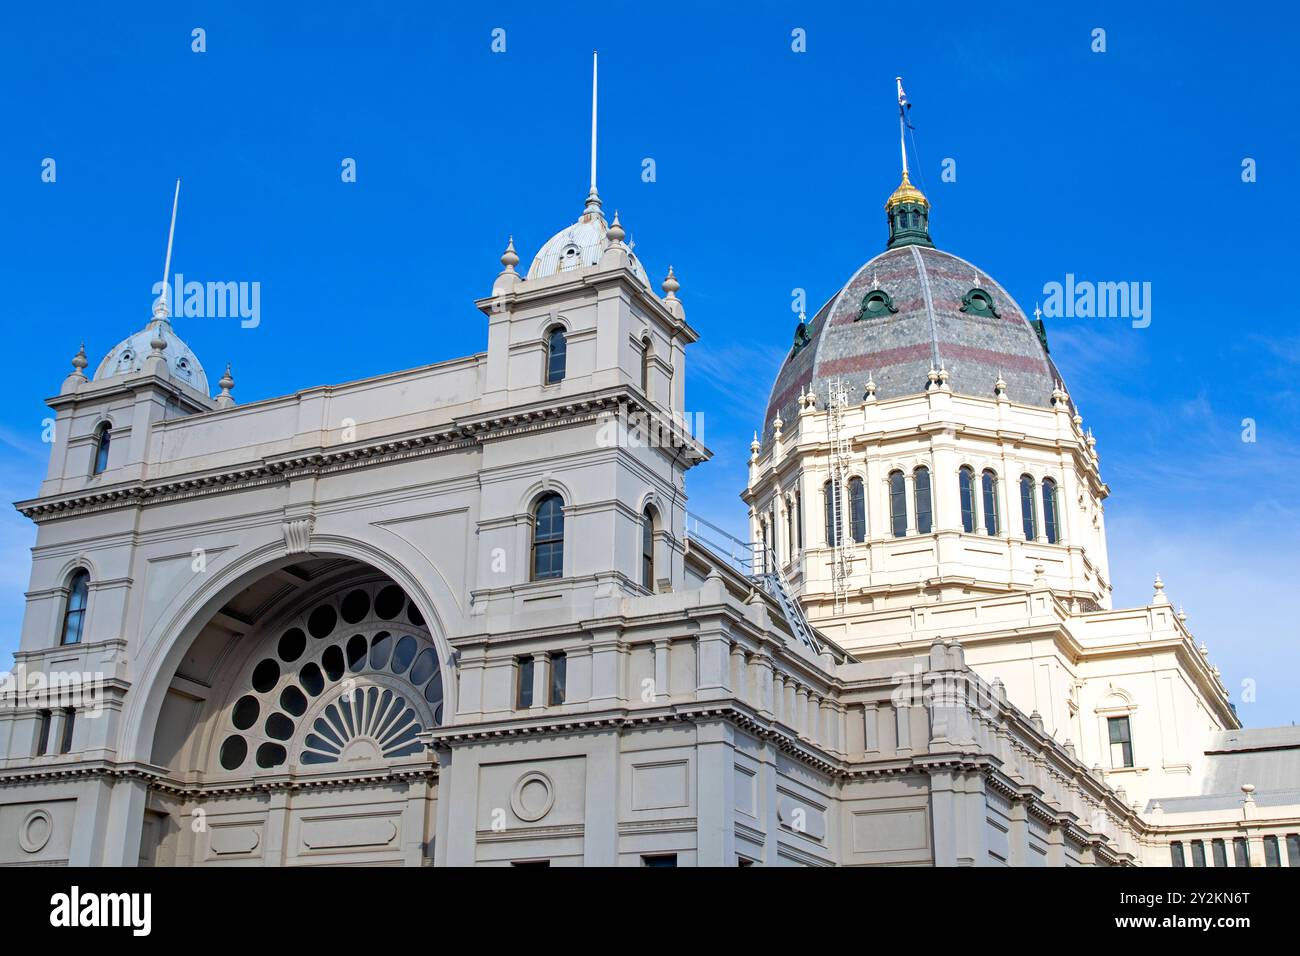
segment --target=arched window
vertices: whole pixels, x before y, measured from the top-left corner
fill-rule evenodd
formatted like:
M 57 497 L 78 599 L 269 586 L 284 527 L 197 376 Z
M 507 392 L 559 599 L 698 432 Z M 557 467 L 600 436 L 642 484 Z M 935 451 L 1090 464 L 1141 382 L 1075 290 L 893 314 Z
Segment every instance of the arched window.
M 961 514 L 963 531 L 967 533 L 973 533 L 975 529 L 975 501 L 974 478 L 973 470 L 969 467 L 964 466 L 959 469 L 959 487 Z
M 775 501 L 774 499 L 768 514 L 768 524 L 770 529 L 771 566 L 770 571 L 775 571 L 779 565 L 778 548 L 778 528 L 776 520 Z
M 914 493 L 917 530 L 919 534 L 929 534 L 932 529 L 932 503 L 930 475 L 927 467 L 921 466 L 914 470 Z
M 1032 541 L 1037 540 L 1037 526 L 1035 504 L 1034 500 L 1035 482 L 1030 475 L 1022 475 L 1020 482 L 1020 492 L 1022 508 L 1022 523 L 1025 540 Z
M 1057 487 L 1053 479 L 1049 478 L 1044 478 L 1041 485 L 1044 530 L 1047 542 L 1051 544 L 1059 543 L 1059 517 Z
M 833 480 L 825 482 L 824 489 L 826 540 L 828 546 L 833 547 L 842 541 L 842 535 L 841 516 L 839 512 L 838 491 Z
M 101 423 L 96 432 L 95 452 L 91 475 L 97 475 L 106 470 L 108 464 L 111 441 L 111 427 L 108 422 Z
M 865 498 L 863 480 L 859 477 L 852 477 L 849 482 L 850 522 L 850 529 L 853 540 L 860 543 L 865 541 L 866 533 Z
M 786 519 L 788 547 L 790 551 L 790 556 L 793 561 L 796 549 L 796 541 L 794 504 L 790 497 L 786 496 L 784 503 Z
M 641 343 L 640 377 L 641 389 L 648 398 L 649 394 L 650 376 L 651 343 L 649 339 L 643 339 Z
M 61 640 L 61 644 L 68 645 L 80 643 L 83 633 L 85 614 L 88 600 L 89 572 L 83 568 L 75 571 L 69 580 L 69 591 L 66 599 Z
M 532 554 L 532 580 L 539 580 L 562 577 L 563 571 L 564 522 L 563 500 L 559 494 L 549 493 L 538 500 L 534 510 L 534 520 Z
M 643 513 L 642 520 L 642 586 L 649 591 L 653 591 L 655 578 L 654 563 L 654 530 L 655 518 L 653 508 L 647 507 Z
M 998 481 L 996 473 L 991 470 L 985 470 L 981 475 L 983 520 L 985 532 L 992 537 L 1000 533 L 1000 518 L 998 500 Z
M 888 476 L 890 505 L 891 530 L 894 537 L 902 537 L 906 535 L 907 529 L 906 500 L 906 492 L 904 474 L 900 471 L 894 471 Z
M 565 378 L 567 355 L 567 341 L 564 328 L 556 326 L 549 331 L 546 342 L 546 368 L 545 383 L 549 385 L 561 382 Z

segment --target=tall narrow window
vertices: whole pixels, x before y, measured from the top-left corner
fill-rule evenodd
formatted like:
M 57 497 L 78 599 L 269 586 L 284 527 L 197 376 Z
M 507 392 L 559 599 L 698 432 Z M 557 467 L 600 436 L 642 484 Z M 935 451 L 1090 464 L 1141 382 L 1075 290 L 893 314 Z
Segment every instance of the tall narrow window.
M 517 682 L 516 705 L 518 709 L 529 709 L 533 704 L 534 658 L 529 655 L 518 659 L 516 668 Z
M 654 565 L 654 514 L 652 509 L 647 506 L 642 516 L 642 585 L 646 590 L 653 591 L 655 578 Z
M 1237 867 L 1250 867 L 1250 860 L 1249 847 L 1246 839 L 1241 837 L 1237 837 L 1233 839 L 1234 857 L 1234 865 Z
M 563 571 L 564 522 L 563 500 L 559 494 L 549 493 L 539 500 L 534 511 L 532 579 L 539 580 L 562 577 Z
M 1225 841 L 1222 839 L 1213 839 L 1212 844 L 1213 865 L 1217 868 L 1228 866 Z
M 101 423 L 96 431 L 95 454 L 92 469 L 92 475 L 98 475 L 105 471 L 108 465 L 110 447 L 111 443 L 111 428 L 108 422 Z
M 902 537 L 906 535 L 907 531 L 906 498 L 905 477 L 901 471 L 895 471 L 888 476 L 889 487 L 891 530 L 894 537 Z
M 555 384 L 565 379 L 567 356 L 567 341 L 564 329 L 558 326 L 551 329 L 547 336 L 546 361 L 546 373 L 545 380 L 546 384 Z
M 778 548 L 778 539 L 775 506 L 774 501 L 769 510 L 769 518 L 768 522 L 771 530 L 771 571 L 775 571 L 779 565 Z
M 833 480 L 824 484 L 825 521 L 827 545 L 831 547 L 837 546 L 842 539 L 841 515 L 838 498 L 838 490 Z
M 1286 841 L 1289 867 L 1300 867 L 1300 835 L 1296 834 L 1287 834 Z
M 982 494 L 983 520 L 985 532 L 990 536 L 997 536 L 1000 532 L 1000 527 L 998 499 L 998 481 L 996 473 L 991 470 L 985 470 L 982 474 Z
M 859 477 L 852 477 L 849 482 L 849 493 L 851 534 L 854 541 L 860 543 L 865 541 L 866 531 L 865 498 L 863 480 Z
M 1191 847 L 1192 867 L 1196 868 L 1203 868 L 1207 866 L 1204 842 L 1201 840 L 1192 840 Z
M 68 595 L 66 599 L 61 639 L 61 643 L 66 645 L 79 643 L 82 639 L 86 609 L 88 599 L 89 573 L 84 569 L 78 569 L 70 578 Z
M 1277 835 L 1265 835 L 1263 841 L 1266 867 L 1281 867 L 1279 842 Z
M 1171 859 L 1171 865 L 1177 868 L 1186 867 L 1183 845 L 1180 841 L 1174 841 L 1170 843 Z
M 1037 527 L 1035 503 L 1034 499 L 1035 483 L 1033 478 L 1028 475 L 1023 475 L 1020 480 L 1020 491 L 1022 510 L 1022 523 L 1025 540 L 1034 542 L 1037 538 Z
M 59 748 L 59 754 L 66 754 L 71 751 L 75 721 L 76 712 L 74 708 L 66 708 L 63 712 L 62 730 Z
M 567 658 L 565 652 L 555 652 L 550 655 L 549 662 L 550 663 L 548 705 L 553 706 L 564 705 L 566 698 Z
M 788 497 L 784 501 L 785 507 L 787 530 L 787 538 L 791 554 L 789 556 L 793 559 L 796 549 L 795 516 L 793 501 Z
M 770 538 L 769 531 L 766 520 L 760 520 L 762 548 L 759 557 L 760 573 L 767 573 L 769 569 Z
M 796 527 L 797 533 L 798 547 L 802 551 L 804 544 L 804 524 L 801 493 L 796 492 L 795 497 L 795 503 L 797 514 Z
M 39 712 L 38 723 L 38 729 L 35 753 L 36 756 L 43 756 L 49 753 L 49 737 L 51 728 L 52 714 L 50 710 L 43 710 Z
M 1128 768 L 1134 766 L 1131 732 L 1130 717 L 1108 718 L 1108 726 L 1112 768 Z
M 964 466 L 959 469 L 959 486 L 961 513 L 963 531 L 972 534 L 975 530 L 975 503 L 974 474 L 971 468 Z
M 640 374 L 640 382 L 643 393 L 649 397 L 651 353 L 651 344 L 648 339 L 644 339 L 641 343 Z
M 932 529 L 932 502 L 930 476 L 929 469 L 923 466 L 916 468 L 913 475 L 915 507 L 917 530 L 918 534 L 929 534 Z
M 1047 542 L 1051 544 L 1059 543 L 1059 516 L 1057 486 L 1052 478 L 1044 478 L 1041 487 L 1044 529 Z

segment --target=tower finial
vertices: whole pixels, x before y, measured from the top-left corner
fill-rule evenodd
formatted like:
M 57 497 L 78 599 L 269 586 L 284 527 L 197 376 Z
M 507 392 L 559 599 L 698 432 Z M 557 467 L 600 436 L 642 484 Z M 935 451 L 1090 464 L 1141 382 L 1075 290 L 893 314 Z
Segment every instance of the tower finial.
M 929 202 L 922 192 L 910 182 L 906 144 L 906 132 L 911 126 L 907 119 L 907 112 L 912 108 L 903 89 L 901 76 L 896 78 L 900 128 L 900 151 L 902 170 L 900 184 L 887 201 L 885 206 L 890 232 L 887 245 L 889 249 L 907 245 L 933 246 L 928 233 Z
M 593 50 L 592 97 L 591 131 L 590 187 L 583 215 L 593 214 L 600 215 L 601 203 L 597 189 L 597 126 L 598 52 Z
M 169 314 L 169 277 L 179 196 L 180 182 L 178 177 L 176 184 L 163 274 L 161 294 L 154 307 L 154 317 L 161 321 L 166 321 Z

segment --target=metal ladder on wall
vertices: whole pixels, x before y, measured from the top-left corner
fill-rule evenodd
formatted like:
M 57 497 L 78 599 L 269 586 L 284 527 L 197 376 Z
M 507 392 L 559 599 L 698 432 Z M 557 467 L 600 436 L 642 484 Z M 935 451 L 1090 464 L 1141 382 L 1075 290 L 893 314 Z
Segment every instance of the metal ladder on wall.
M 851 575 L 851 563 L 855 555 L 851 526 L 846 528 L 844 520 L 844 508 L 848 477 L 852 459 L 850 441 L 844 421 L 845 412 L 850 403 L 848 383 L 837 377 L 828 384 L 828 434 L 830 449 L 831 490 L 833 497 L 831 511 L 832 537 L 832 585 L 835 613 L 841 613 L 846 609 Z
M 707 520 L 688 514 L 686 522 L 686 538 L 699 540 L 726 559 L 752 582 L 776 601 L 795 637 L 815 654 L 821 654 L 821 645 L 799 602 L 792 592 L 774 552 L 766 544 L 744 542 Z M 714 540 L 698 531 L 702 525 L 722 541 Z

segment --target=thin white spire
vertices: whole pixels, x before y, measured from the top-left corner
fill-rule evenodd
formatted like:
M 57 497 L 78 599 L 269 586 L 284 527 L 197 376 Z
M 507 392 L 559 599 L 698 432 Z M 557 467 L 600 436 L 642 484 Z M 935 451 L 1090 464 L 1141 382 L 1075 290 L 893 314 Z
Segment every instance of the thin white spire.
M 172 256 L 175 226 L 177 215 L 180 181 L 178 177 L 176 184 L 163 274 L 161 295 L 155 308 L 155 315 L 163 319 L 167 317 L 169 309 L 169 282 L 170 264 Z
M 597 188 L 597 122 L 598 56 L 597 51 L 593 51 L 592 98 L 591 125 L 590 189 L 583 214 L 600 214 L 601 204 Z
M 900 126 L 900 148 L 902 163 L 902 171 L 905 178 L 908 173 L 908 166 L 905 139 L 905 131 L 906 125 L 905 112 L 911 105 L 907 100 L 901 77 L 896 77 Z

